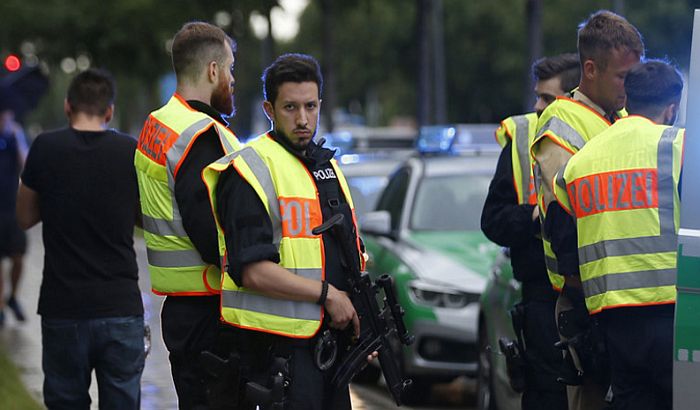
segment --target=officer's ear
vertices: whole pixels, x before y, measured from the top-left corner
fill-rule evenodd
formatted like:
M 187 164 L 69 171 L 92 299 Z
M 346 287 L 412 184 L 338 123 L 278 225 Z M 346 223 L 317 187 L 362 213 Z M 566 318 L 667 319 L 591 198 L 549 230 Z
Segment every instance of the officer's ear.
M 272 122 L 273 122 L 274 114 L 274 109 L 273 104 L 269 101 L 265 100 L 263 103 L 263 109 L 267 118 Z
M 218 84 L 219 68 L 219 64 L 215 61 L 211 61 L 207 66 L 207 77 L 209 82 L 214 84 Z
M 586 78 L 588 80 L 592 80 L 596 76 L 598 69 L 597 65 L 596 65 L 595 61 L 591 60 L 592 59 L 588 59 L 583 62 L 582 67 L 582 76 Z
M 678 113 L 679 107 L 679 103 L 671 103 L 665 108 L 662 114 L 663 118 L 663 125 L 673 125 L 676 121 Z

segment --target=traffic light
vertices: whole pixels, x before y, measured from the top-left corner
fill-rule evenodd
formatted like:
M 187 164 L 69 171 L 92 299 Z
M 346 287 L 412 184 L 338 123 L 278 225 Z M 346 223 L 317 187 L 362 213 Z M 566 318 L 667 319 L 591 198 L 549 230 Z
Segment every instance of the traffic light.
M 5 59 L 4 61 L 4 65 L 5 69 L 9 72 L 15 72 L 21 69 L 22 64 L 20 59 L 17 55 L 13 54 L 9 54 Z

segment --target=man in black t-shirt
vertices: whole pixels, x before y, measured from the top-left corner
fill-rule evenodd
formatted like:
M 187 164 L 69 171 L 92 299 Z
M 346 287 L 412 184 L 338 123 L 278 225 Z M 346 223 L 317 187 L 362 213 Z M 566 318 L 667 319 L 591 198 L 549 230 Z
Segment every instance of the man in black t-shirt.
M 131 136 L 106 128 L 114 113 L 114 83 L 110 74 L 101 70 L 88 70 L 75 77 L 69 87 L 64 107 L 70 127 L 39 135 L 30 149 L 18 194 L 17 215 L 20 226 L 26 229 L 42 221 L 45 260 L 38 311 L 42 318 L 42 366 L 44 373 L 44 402 L 48 408 L 89 408 L 91 400 L 89 393 L 92 369 L 97 373 L 100 408 L 138 409 L 140 405 L 140 381 L 144 363 L 144 331 L 143 308 L 138 282 L 138 270 L 133 244 L 133 229 L 138 217 L 138 188 L 133 162 L 136 142 Z

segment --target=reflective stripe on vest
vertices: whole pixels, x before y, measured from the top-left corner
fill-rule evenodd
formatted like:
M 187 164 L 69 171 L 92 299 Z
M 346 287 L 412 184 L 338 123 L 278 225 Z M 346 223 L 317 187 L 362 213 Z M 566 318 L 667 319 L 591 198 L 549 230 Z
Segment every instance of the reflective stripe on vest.
M 247 147 L 210 165 L 203 174 L 213 208 L 216 213 L 216 186 L 219 176 L 228 166 L 232 166 L 250 184 L 261 199 L 271 219 L 274 234 L 273 242 L 280 251 L 280 265 L 293 273 L 314 280 L 322 280 L 325 276 L 325 263 L 323 259 L 323 242 L 321 236 L 312 234 L 311 229 L 323 222 L 315 182 L 307 169 L 298 159 L 266 134 L 249 143 Z M 223 321 L 234 326 L 298 338 L 311 338 L 320 328 L 322 308 L 313 303 L 284 300 L 268 297 L 237 286 L 228 275 L 222 275 L 222 299 L 221 312 Z M 354 209 L 347 184 L 335 161 L 331 161 L 342 190 L 354 214 Z M 225 239 L 219 223 L 219 234 L 220 254 L 225 258 Z
M 579 150 L 592 138 L 609 127 L 610 123 L 591 108 L 586 106 L 582 103 L 566 97 L 559 97 L 546 108 L 538 120 L 537 133 L 530 147 L 531 158 L 536 158 L 538 142 L 544 138 L 548 138 L 573 155 Z M 543 245 L 545 256 L 545 262 L 551 284 L 555 289 L 560 290 L 564 283 L 564 277 L 558 272 L 558 265 L 548 237 L 543 231 Z M 539 164 L 535 161 L 533 169 L 534 181 L 538 204 L 542 221 L 546 218 L 546 208 L 548 204 L 544 204 L 544 199 L 542 183 L 553 183 L 553 181 L 542 181 L 542 173 Z M 621 116 L 627 115 L 624 110 L 617 113 Z
M 191 108 L 177 93 L 167 104 L 149 116 L 140 135 L 134 161 L 138 176 L 142 215 L 152 287 L 154 293 L 168 295 L 206 295 L 216 293 L 220 279 L 219 267 L 204 262 L 186 233 L 174 194 L 176 174 L 190 147 L 199 135 L 213 127 L 217 132 L 223 151 L 230 154 L 241 145 L 232 132 L 205 114 Z
M 516 125 L 516 129 L 512 152 L 515 188 L 517 193 L 519 204 L 536 204 L 536 194 L 535 194 L 533 173 L 529 147 L 536 130 L 537 116 L 536 112 L 525 115 L 512 117 L 513 121 Z M 516 176 L 516 169 L 518 170 Z
M 626 120 L 606 133 L 604 143 L 592 145 L 583 156 L 573 156 L 562 177 L 557 179 L 557 198 L 566 195 L 562 202 L 567 201 L 571 211 L 576 217 L 579 234 L 579 258 L 582 282 L 588 308 L 591 313 L 614 307 L 675 302 L 675 273 L 677 238 L 675 217 L 677 181 L 674 177 L 676 164 L 680 159 L 680 149 L 674 146 L 679 133 L 679 128 L 653 126 L 645 118 L 637 117 Z M 636 151 L 628 158 L 624 153 L 623 144 L 636 141 L 628 140 L 619 143 L 615 140 L 625 136 L 625 132 L 632 134 L 647 150 L 650 138 L 656 138 L 656 166 Z M 590 162 L 604 163 L 609 159 L 601 154 L 605 149 L 620 153 L 614 166 L 598 166 L 594 172 L 588 171 Z M 658 228 L 657 233 L 625 238 L 614 237 L 631 232 L 645 232 Z M 566 193 L 562 195 L 562 184 L 566 182 Z M 590 244 L 591 238 L 601 238 Z

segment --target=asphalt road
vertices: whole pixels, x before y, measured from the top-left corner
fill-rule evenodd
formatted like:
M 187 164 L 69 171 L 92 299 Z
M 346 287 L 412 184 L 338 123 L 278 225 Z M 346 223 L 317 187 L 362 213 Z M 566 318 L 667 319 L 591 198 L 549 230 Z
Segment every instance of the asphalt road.
M 43 248 L 40 225 L 28 231 L 29 246 L 25 261 L 25 268 L 18 297 L 25 309 L 28 319 L 25 323 L 17 323 L 11 314 L 7 314 L 6 324 L 0 332 L 0 341 L 20 370 L 24 382 L 30 392 L 41 402 L 43 377 L 41 366 L 41 337 L 40 318 L 36 313 L 43 261 Z M 145 309 L 146 320 L 152 331 L 152 349 L 147 359 L 142 379 L 142 410 L 164 410 L 177 408 L 176 394 L 171 380 L 167 353 L 160 334 L 160 309 L 163 298 L 150 292 L 150 284 L 147 272 L 145 246 L 141 238 L 137 238 L 135 244 L 140 270 L 140 286 Z M 416 407 L 401 406 L 405 409 L 472 409 L 474 384 L 472 380 L 458 380 L 450 384 L 437 385 L 425 393 L 426 401 L 424 405 Z M 381 384 L 371 386 L 363 385 L 351 385 L 353 408 L 359 410 L 381 410 L 398 408 Z M 97 391 L 94 376 L 91 388 L 92 408 L 97 409 Z M 3 271 L 7 272 L 8 267 L 6 260 Z M 4 279 L 9 287 L 7 274 Z

